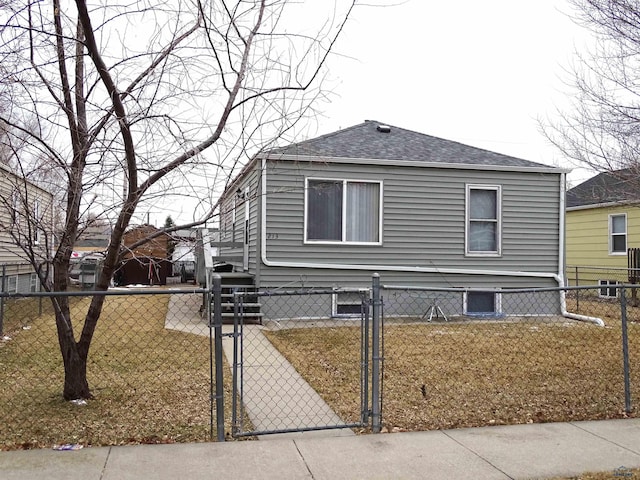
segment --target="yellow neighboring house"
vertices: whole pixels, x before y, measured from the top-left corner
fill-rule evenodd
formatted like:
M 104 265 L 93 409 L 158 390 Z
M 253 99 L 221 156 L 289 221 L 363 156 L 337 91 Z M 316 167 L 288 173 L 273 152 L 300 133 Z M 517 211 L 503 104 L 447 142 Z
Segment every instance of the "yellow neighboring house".
M 640 204 L 638 188 L 640 178 L 636 169 L 625 169 L 612 172 L 601 173 L 568 191 L 566 201 L 566 253 L 567 277 L 570 285 L 600 285 L 599 293 L 601 297 L 616 297 L 616 289 L 607 289 L 608 285 L 628 282 L 627 248 L 640 247 Z

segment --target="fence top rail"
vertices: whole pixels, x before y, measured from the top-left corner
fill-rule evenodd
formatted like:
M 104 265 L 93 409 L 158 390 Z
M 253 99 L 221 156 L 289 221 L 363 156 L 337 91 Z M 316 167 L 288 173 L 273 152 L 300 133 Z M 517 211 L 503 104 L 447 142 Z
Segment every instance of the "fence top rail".
M 612 266 L 608 267 L 602 266 L 573 265 L 569 265 L 566 267 L 568 271 L 569 270 L 575 271 L 575 269 L 584 270 L 593 270 L 614 271 L 618 271 L 622 272 L 631 271 L 640 271 L 640 268 L 630 267 L 616 267 Z
M 468 293 L 468 292 L 512 294 L 513 293 L 532 293 L 569 291 L 586 290 L 592 290 L 605 288 L 605 286 L 601 285 L 572 286 L 560 287 L 548 287 L 519 289 L 511 288 L 506 289 L 486 288 L 470 288 L 450 287 L 446 288 L 436 287 L 406 286 L 394 285 L 381 285 L 381 288 L 387 290 L 398 290 L 451 293 Z M 612 284 L 606 286 L 606 288 L 614 289 L 639 289 L 640 285 L 628 284 Z
M 181 294 L 204 294 L 209 290 L 198 288 L 192 289 L 112 289 L 105 291 L 77 291 L 55 292 L 41 292 L 19 293 L 12 293 L 0 292 L 0 298 L 19 298 L 42 297 L 90 297 L 98 295 L 103 296 L 116 296 L 139 295 Z

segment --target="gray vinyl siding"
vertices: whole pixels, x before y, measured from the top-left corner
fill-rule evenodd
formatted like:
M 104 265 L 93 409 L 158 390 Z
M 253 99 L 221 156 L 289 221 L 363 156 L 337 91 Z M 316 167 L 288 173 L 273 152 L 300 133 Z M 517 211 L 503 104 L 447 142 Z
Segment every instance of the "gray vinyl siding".
M 267 207 L 266 230 L 267 256 L 270 261 L 327 263 L 371 266 L 378 265 L 406 267 L 449 268 L 468 270 L 489 270 L 558 273 L 560 175 L 555 173 L 538 173 L 439 168 L 370 166 L 353 164 L 270 162 L 267 172 Z M 304 186 L 306 177 L 383 181 L 383 229 L 382 245 L 338 245 L 304 244 Z M 498 257 L 479 257 L 465 256 L 465 206 L 466 184 L 499 185 L 502 189 L 502 255 Z M 283 267 L 267 267 L 263 265 L 260 272 L 261 286 L 276 286 L 299 280 L 303 284 L 358 286 L 370 277 L 370 271 L 308 269 Z M 521 277 L 497 277 L 488 282 L 496 286 L 502 285 L 531 287 L 556 285 L 553 280 Z M 400 281 L 417 281 L 443 285 L 443 276 L 435 273 L 379 272 L 386 277 L 393 277 Z M 486 285 L 489 279 L 482 275 L 447 275 L 446 281 L 455 286 Z
M 394 319 L 425 320 L 430 316 L 432 306 L 437 306 L 438 310 L 433 312 L 442 320 L 443 315 L 450 319 L 465 315 L 465 291 L 451 291 L 417 290 L 396 285 L 381 288 L 381 295 L 385 318 L 388 322 Z M 330 318 L 334 313 L 332 302 L 334 296 L 326 293 L 305 294 L 303 288 L 294 291 L 277 289 L 273 295 L 267 290 L 262 292 L 259 300 L 264 318 L 269 320 Z M 560 302 L 560 295 L 558 291 L 511 293 L 506 289 L 496 293 L 496 313 L 485 318 L 542 317 L 561 315 Z M 359 294 L 353 294 L 353 298 L 359 298 Z M 380 278 L 385 280 L 386 275 Z M 370 293 L 366 292 L 367 299 Z
M 259 171 L 253 171 L 251 176 L 249 178 L 249 185 L 251 201 L 249 216 L 249 272 L 256 274 L 259 262 L 259 215 L 261 196 L 261 192 L 259 178 L 260 178 Z
M 224 198 L 221 203 L 224 213 L 221 221 L 222 239 L 227 241 L 244 242 L 244 235 L 246 215 L 245 202 L 249 201 L 249 266 L 249 272 L 255 274 L 257 269 L 259 241 L 258 232 L 259 227 L 258 220 L 259 205 L 260 199 L 259 176 L 258 171 L 252 171 L 233 191 L 231 195 Z M 222 255 L 243 256 L 243 248 L 232 249 L 224 248 L 220 250 Z M 243 261 L 233 261 L 235 271 L 243 271 Z M 233 198 L 238 190 L 244 194 L 248 190 L 246 197 Z M 233 218 L 234 203 L 235 205 L 235 222 Z

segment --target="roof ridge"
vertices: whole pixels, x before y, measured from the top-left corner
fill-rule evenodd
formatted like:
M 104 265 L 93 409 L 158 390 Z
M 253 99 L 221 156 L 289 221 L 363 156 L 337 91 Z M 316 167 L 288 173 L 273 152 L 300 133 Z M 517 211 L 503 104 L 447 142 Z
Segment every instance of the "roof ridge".
M 366 120 L 358 124 L 347 127 L 343 129 L 341 128 L 335 131 L 329 132 L 321 135 L 303 140 L 298 142 L 281 147 L 275 147 L 274 151 L 285 148 L 290 148 L 295 147 L 299 145 L 306 144 L 313 141 L 313 142 L 324 139 L 333 137 L 348 131 L 353 130 L 366 124 L 370 120 Z

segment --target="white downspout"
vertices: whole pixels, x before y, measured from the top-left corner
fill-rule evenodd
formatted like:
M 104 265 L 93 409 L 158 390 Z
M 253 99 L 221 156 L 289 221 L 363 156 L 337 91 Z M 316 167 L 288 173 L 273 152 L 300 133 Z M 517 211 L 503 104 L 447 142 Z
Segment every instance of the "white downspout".
M 565 287 L 564 281 L 565 259 L 565 239 L 566 217 L 566 205 L 565 201 L 566 195 L 566 174 L 562 172 L 560 180 L 560 203 L 559 234 L 559 251 L 558 274 L 555 278 L 560 288 Z M 568 312 L 566 308 L 566 290 L 560 290 L 560 308 L 562 316 L 569 319 L 593 323 L 599 326 L 605 326 L 604 322 L 601 318 L 582 315 Z

